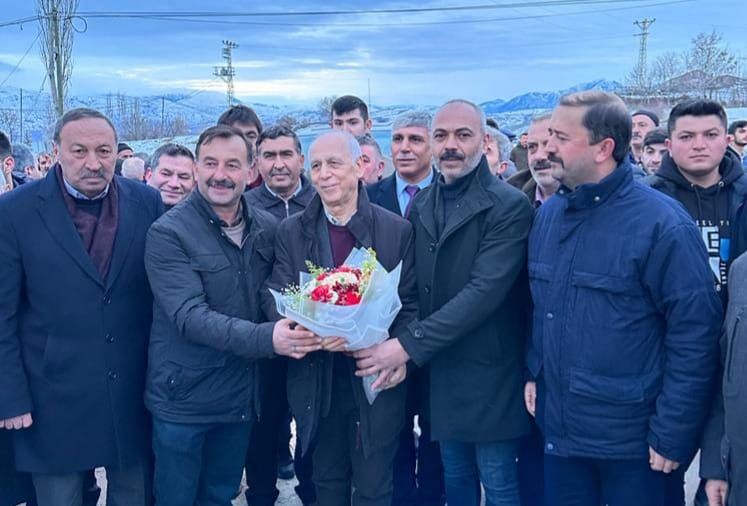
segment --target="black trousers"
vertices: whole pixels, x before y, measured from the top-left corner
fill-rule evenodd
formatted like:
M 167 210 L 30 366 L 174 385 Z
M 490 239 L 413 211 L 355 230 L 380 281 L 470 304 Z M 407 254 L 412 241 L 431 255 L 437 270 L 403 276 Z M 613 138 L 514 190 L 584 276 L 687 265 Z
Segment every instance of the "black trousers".
M 343 410 L 336 406 L 334 395 L 330 414 L 320 420 L 313 453 L 313 474 L 318 504 L 326 506 L 390 506 L 392 498 L 392 467 L 399 440 L 395 439 L 365 457 L 360 440 L 358 409 L 353 406 Z
M 290 422 L 286 388 L 287 358 L 276 358 L 262 362 L 261 367 L 265 367 L 268 390 L 262 400 L 262 414 L 258 422 L 253 425 L 245 463 L 246 477 L 248 489 L 245 494 L 248 506 L 273 506 L 279 494 L 276 486 L 279 457 L 289 455 Z M 296 444 L 294 468 L 299 484 L 296 488 L 296 493 L 305 505 L 315 502 L 314 488 L 311 479 L 311 454 L 301 456 L 300 445 Z
M 422 406 L 424 401 L 422 393 L 428 386 L 428 377 L 425 369 L 417 369 L 412 374 L 408 373 L 406 415 L 405 424 L 400 434 L 399 445 L 393 468 L 393 493 L 392 506 L 443 506 L 445 502 L 445 494 L 443 468 L 439 443 L 431 439 L 430 422 Z M 413 431 L 415 415 L 420 415 L 418 421 L 421 432 L 416 441 Z

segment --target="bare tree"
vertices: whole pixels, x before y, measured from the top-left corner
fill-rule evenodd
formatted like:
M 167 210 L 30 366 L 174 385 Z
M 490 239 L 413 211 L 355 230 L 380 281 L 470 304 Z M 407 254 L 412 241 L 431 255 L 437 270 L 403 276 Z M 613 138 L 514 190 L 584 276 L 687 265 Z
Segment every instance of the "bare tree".
M 710 98 L 719 86 L 720 78 L 730 75 L 734 75 L 738 70 L 738 58 L 722 40 L 722 36 L 714 30 L 710 33 L 701 33 L 692 39 L 691 49 L 686 56 L 686 60 L 688 71 L 697 71 L 694 85 L 701 96 Z
M 56 116 L 59 117 L 63 114 L 73 68 L 72 52 L 73 42 L 73 17 L 77 11 L 79 0 L 38 0 L 38 10 L 41 33 L 41 56 L 45 66 L 55 110 Z
M 0 130 L 6 133 L 12 142 L 20 142 L 20 139 L 16 139 L 16 134 L 18 130 L 17 126 L 19 117 L 17 108 L 0 108 Z
M 651 65 L 649 73 L 654 88 L 663 93 L 668 93 L 672 91 L 672 80 L 677 77 L 683 74 L 685 70 L 685 66 L 683 56 L 673 51 L 668 51 L 658 57 Z
M 338 97 L 334 95 L 326 96 L 321 99 L 318 104 L 318 112 L 321 117 L 323 121 L 328 121 L 331 116 L 331 107 L 334 102 Z
M 276 122 L 276 124 L 281 125 L 292 130 L 296 130 L 298 126 L 298 122 L 296 118 L 287 114 L 280 117 Z

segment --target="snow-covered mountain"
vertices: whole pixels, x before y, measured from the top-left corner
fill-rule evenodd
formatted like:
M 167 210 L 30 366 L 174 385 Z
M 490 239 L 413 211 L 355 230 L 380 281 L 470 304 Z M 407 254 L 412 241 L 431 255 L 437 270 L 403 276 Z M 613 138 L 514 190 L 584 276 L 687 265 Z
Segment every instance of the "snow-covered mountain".
M 158 125 L 176 120 L 184 122 L 186 133 L 194 135 L 215 122 L 226 107 L 225 95 L 214 92 L 187 92 L 135 97 L 114 93 L 70 97 L 69 107 L 90 107 L 100 110 L 112 118 L 117 126 L 137 108 L 141 117 L 151 124 Z M 50 138 L 53 115 L 49 97 L 46 91 L 23 91 L 23 111 L 21 111 L 20 89 L 5 87 L 0 89 L 0 129 L 10 134 L 14 141 L 26 142 L 36 149 Z M 571 92 L 595 89 L 617 92 L 623 85 L 615 81 L 600 79 L 580 84 L 564 90 L 526 93 L 507 100 L 497 99 L 480 104 L 488 116 L 496 118 L 503 127 L 513 130 L 520 130 L 525 128 L 532 116 L 542 111 L 553 108 L 562 94 Z M 297 106 L 245 102 L 253 108 L 265 124 L 272 124 L 284 116 L 292 117 L 302 126 L 323 126 L 328 120 L 328 116 L 315 105 Z M 401 112 L 415 108 L 434 111 L 436 106 L 417 106 L 401 104 L 388 106 L 372 106 L 370 113 L 375 125 L 386 127 Z M 20 131 L 21 113 L 23 117 L 23 136 Z

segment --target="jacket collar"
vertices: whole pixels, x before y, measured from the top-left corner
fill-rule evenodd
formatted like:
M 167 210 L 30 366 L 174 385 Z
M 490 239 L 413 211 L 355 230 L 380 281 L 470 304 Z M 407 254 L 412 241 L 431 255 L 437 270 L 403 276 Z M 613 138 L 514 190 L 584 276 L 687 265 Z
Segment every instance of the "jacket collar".
M 488 194 L 488 188 L 494 184 L 503 184 L 491 173 L 485 156 L 483 156 L 472 174 L 463 177 L 473 177 L 464 193 L 468 197 L 463 197 L 460 205 L 454 212 L 441 235 L 441 240 L 445 239 L 475 215 L 493 204 Z M 438 197 L 437 184 L 433 184 L 419 193 L 417 197 L 424 196 L 414 201 L 411 212 L 411 219 L 414 210 L 428 234 L 435 240 L 438 236 L 435 218 L 436 201 Z M 436 172 L 434 177 L 442 177 Z
M 308 179 L 302 173 L 300 179 L 301 185 L 301 189 L 289 199 L 289 202 L 294 201 L 305 207 L 306 207 L 313 197 L 316 192 Z M 265 183 L 262 183 L 257 189 L 249 191 L 256 191 L 259 193 L 259 197 L 267 207 L 283 202 L 283 200 L 269 190 Z
M 588 183 L 577 186 L 575 190 L 571 190 L 562 184 L 556 193 L 560 196 L 567 199 L 569 209 L 590 209 L 600 206 L 612 197 L 627 190 L 633 186 L 633 179 L 632 168 L 629 161 L 626 159 L 618 165 L 614 171 L 603 179 L 598 183 Z
M 372 204 L 370 202 L 366 191 L 362 183 L 358 182 L 358 195 L 357 210 L 345 227 L 354 235 L 358 243 L 364 248 L 373 247 L 371 231 L 373 220 Z M 311 200 L 306 208 L 299 217 L 303 226 L 303 232 L 307 237 L 314 238 L 316 230 L 316 224 L 324 212 L 323 206 L 321 198 L 318 194 L 314 194 Z
M 83 271 L 103 288 L 108 288 L 112 286 L 121 271 L 127 257 L 137 225 L 139 203 L 131 188 L 122 179 L 118 179 L 117 189 L 118 193 L 118 221 L 116 234 L 108 276 L 104 283 L 84 247 L 71 217 L 66 207 L 60 186 L 54 174 L 54 166 L 48 175 L 40 183 L 38 195 L 40 201 L 38 211 L 49 232 L 62 247 L 76 262 Z
M 221 228 L 227 226 L 217 215 L 205 198 L 201 194 L 198 188 L 195 188 L 187 199 L 190 204 L 195 207 L 198 211 L 215 230 L 219 233 Z M 244 195 L 243 193 L 240 198 L 240 204 L 242 216 L 248 234 L 252 233 L 256 225 L 253 219 L 254 211 L 246 202 Z

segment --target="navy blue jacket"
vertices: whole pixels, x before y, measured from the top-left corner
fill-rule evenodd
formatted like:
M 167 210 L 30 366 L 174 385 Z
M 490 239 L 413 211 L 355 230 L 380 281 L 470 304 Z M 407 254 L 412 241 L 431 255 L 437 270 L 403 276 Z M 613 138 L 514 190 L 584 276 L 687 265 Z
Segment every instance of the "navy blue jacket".
M 365 187 L 369 200 L 373 203 L 401 216 L 405 211 L 400 209 L 396 188 L 396 176 L 393 174 L 375 183 Z
M 164 209 L 158 193 L 145 185 L 116 176 L 119 198 L 119 219 L 109 274 L 103 282 L 85 249 L 66 206 L 53 170 L 49 177 L 26 184 L 0 197 L 0 405 L 0 420 L 31 411 L 34 423 L 30 428 L 13 432 L 16 466 L 19 470 L 46 473 L 68 473 L 103 466 L 129 466 L 138 462 L 149 448 L 149 420 L 143 401 L 152 298 L 143 261 L 146 231 Z
M 626 459 L 647 458 L 649 445 L 666 458 L 686 463 L 695 453 L 710 401 L 718 360 L 718 342 L 723 311 L 714 287 L 704 244 L 691 218 L 677 202 L 633 180 L 630 164 L 624 163 L 599 183 L 582 185 L 571 191 L 563 187 L 539 209 L 529 240 L 529 274 L 534 306 L 531 345 L 528 354 L 529 373 L 538 380 L 538 421 L 544 430 L 546 453 L 561 456 Z

